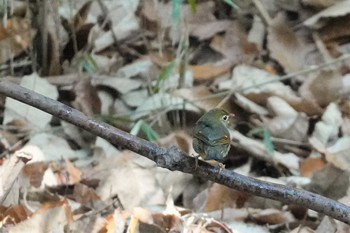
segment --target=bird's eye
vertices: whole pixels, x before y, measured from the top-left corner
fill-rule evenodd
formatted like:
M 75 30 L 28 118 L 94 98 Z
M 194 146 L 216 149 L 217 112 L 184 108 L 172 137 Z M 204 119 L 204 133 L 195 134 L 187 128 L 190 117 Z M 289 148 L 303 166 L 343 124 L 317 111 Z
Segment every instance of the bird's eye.
M 229 116 L 227 115 L 225 115 L 222 117 L 223 121 L 227 121 L 229 118 Z

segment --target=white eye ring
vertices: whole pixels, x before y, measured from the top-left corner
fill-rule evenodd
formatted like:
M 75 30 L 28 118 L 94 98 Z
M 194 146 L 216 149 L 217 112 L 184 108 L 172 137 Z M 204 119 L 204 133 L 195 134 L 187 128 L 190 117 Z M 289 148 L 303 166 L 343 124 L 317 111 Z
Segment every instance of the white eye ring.
M 221 118 L 225 121 L 227 121 L 229 118 L 229 116 L 227 115 L 225 115 Z

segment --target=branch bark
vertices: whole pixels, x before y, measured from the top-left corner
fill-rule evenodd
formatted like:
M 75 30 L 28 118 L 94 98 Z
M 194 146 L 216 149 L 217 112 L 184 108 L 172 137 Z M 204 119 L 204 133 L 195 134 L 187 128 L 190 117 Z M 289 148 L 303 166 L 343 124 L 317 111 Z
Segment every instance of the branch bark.
M 0 93 L 24 103 L 42 110 L 86 130 L 107 140 L 113 144 L 135 152 L 152 160 L 159 166 L 173 171 L 176 170 L 186 173 L 190 173 L 240 191 L 267 198 L 280 201 L 286 204 L 295 204 L 324 214 L 348 224 L 350 224 L 350 207 L 331 199 L 303 190 L 272 183 L 260 181 L 250 177 L 247 177 L 226 169 L 221 170 L 202 161 L 198 161 L 198 166 L 195 170 L 196 164 L 195 159 L 187 155 L 175 147 L 167 148 L 161 148 L 152 143 L 122 131 L 107 124 L 96 120 L 87 116 L 80 112 L 57 101 L 51 99 L 3 79 L 0 79 Z

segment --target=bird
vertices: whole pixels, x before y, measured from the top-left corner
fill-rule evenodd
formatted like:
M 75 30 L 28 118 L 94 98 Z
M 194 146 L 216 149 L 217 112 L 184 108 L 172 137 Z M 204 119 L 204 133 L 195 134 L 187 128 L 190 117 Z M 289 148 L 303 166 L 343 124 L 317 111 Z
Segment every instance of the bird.
M 227 155 L 230 149 L 230 144 L 231 140 L 230 135 L 228 128 L 229 124 L 234 120 L 234 114 L 230 114 L 224 110 L 219 108 L 214 108 L 203 115 L 196 123 L 194 127 L 193 134 L 193 141 L 192 143 L 194 151 L 198 153 L 198 156 L 196 156 L 196 169 L 198 164 L 198 157 L 200 157 L 204 160 L 213 160 L 219 162 L 219 166 L 220 168 L 224 167 L 222 163 L 224 159 Z

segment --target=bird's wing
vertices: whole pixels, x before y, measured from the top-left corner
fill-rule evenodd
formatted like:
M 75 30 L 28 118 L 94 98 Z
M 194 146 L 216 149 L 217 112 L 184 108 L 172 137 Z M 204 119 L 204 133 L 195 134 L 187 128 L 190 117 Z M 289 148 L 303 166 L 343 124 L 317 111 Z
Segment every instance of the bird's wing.
M 229 144 L 230 142 L 229 132 L 228 131 L 224 126 L 218 125 L 215 127 L 222 127 L 225 133 L 223 136 L 222 133 L 223 131 L 218 130 L 214 130 L 214 127 L 211 126 L 202 122 L 198 122 L 197 124 L 201 126 L 199 127 L 195 127 L 194 136 L 198 139 L 211 146 L 213 146 L 225 144 Z

